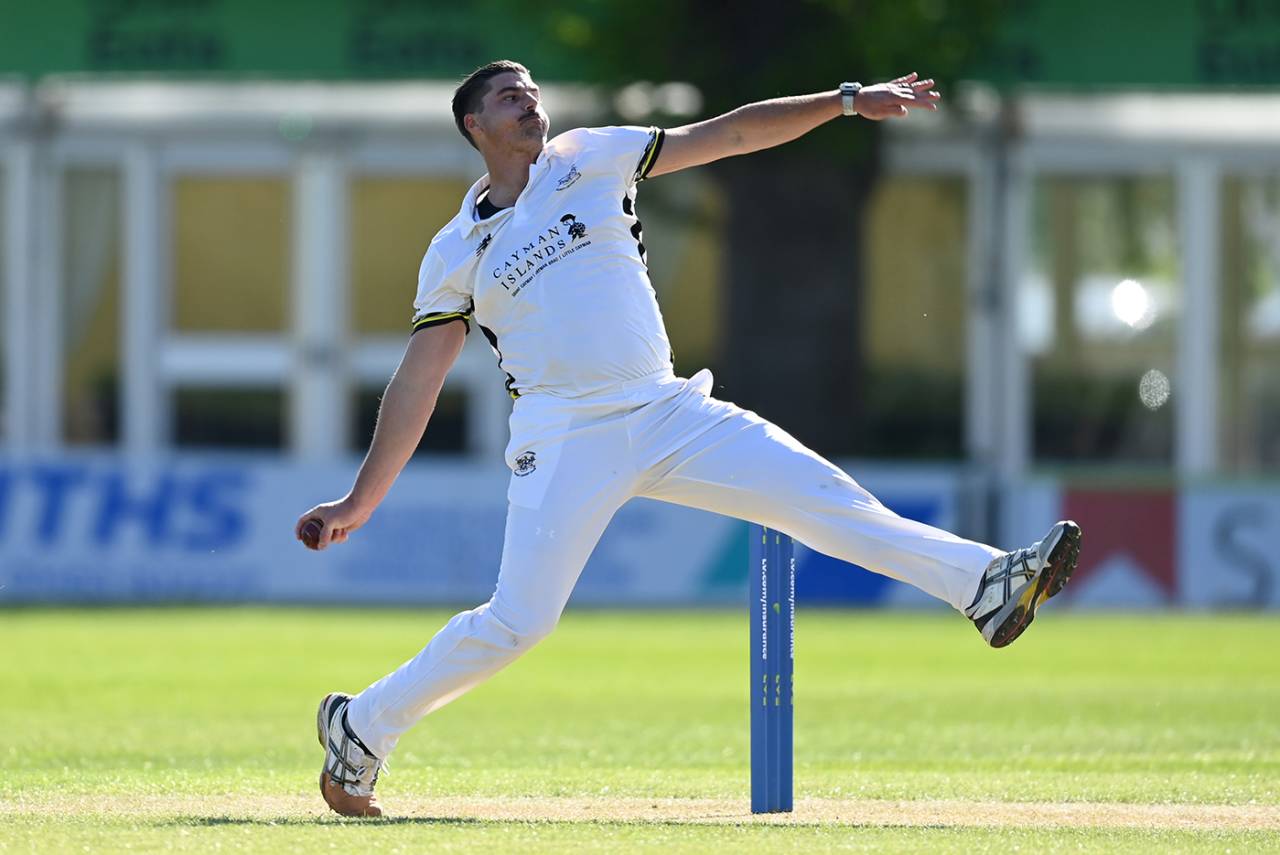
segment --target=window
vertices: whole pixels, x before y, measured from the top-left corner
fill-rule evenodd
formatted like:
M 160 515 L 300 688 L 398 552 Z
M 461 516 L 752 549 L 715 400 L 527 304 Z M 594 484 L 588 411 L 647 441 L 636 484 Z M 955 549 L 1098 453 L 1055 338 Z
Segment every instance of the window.
M 0 332 L 6 329 L 6 314 L 9 297 L 6 289 L 17 284 L 8 282 L 8 265 L 6 256 L 8 235 L 6 217 L 7 199 L 5 171 L 0 167 Z M 0 338 L 0 443 L 6 439 L 7 416 L 8 408 L 12 405 L 8 397 L 7 378 L 7 348 L 3 346 L 3 338 Z
M 1019 344 L 1029 354 L 1033 425 L 1032 454 L 1036 463 L 1125 463 L 1163 468 L 1172 466 L 1174 413 L 1169 397 L 1178 392 L 1174 367 L 1181 295 L 1173 183 L 1168 177 L 1083 178 L 1039 178 L 1033 190 L 1032 251 L 1019 288 L 1017 312 Z
M 871 199 L 865 226 L 866 257 L 862 322 L 866 354 L 865 403 L 861 406 L 868 456 L 903 459 L 960 459 L 964 453 L 964 402 L 966 355 L 967 231 L 967 190 L 963 179 L 885 177 Z M 902 223 L 909 223 L 911 233 L 929 236 L 926 250 L 902 245 Z
M 351 288 L 350 301 L 354 331 L 357 335 L 393 334 L 407 337 L 413 312 L 419 266 L 431 239 L 457 212 L 470 184 L 464 181 L 406 176 L 366 177 L 352 178 L 350 190 Z
M 415 452 L 415 456 L 436 453 L 463 453 L 467 451 L 467 421 L 468 415 L 465 395 L 461 390 L 447 388 L 442 390 L 425 432 Z M 364 386 L 357 389 L 353 413 L 352 450 L 362 453 L 367 450 L 372 440 L 380 404 L 386 384 L 382 386 Z
M 1242 475 L 1258 474 L 1259 470 L 1280 471 L 1280 174 L 1262 177 L 1236 178 L 1224 182 L 1220 275 L 1221 323 L 1221 387 L 1223 391 L 1220 435 L 1224 469 Z
M 63 437 L 70 444 L 114 443 L 119 439 L 121 263 L 120 180 L 116 171 L 72 168 L 66 172 L 63 188 L 63 240 L 60 299 L 64 381 Z
M 287 178 L 258 176 L 186 175 L 173 178 L 173 279 L 171 331 L 177 334 L 201 334 L 231 345 L 237 335 L 278 335 L 287 331 L 293 245 L 291 184 Z M 220 384 L 177 385 L 172 391 L 172 433 L 174 446 L 186 448 L 281 449 L 286 439 L 286 402 L 284 390 L 273 381 L 229 379 Z
M 636 209 L 641 220 L 651 282 L 655 290 L 674 354 L 677 373 L 687 376 L 704 367 L 714 366 L 721 351 L 723 330 L 722 273 L 724 265 L 725 233 L 725 197 L 714 180 L 700 170 L 685 170 L 642 185 L 638 193 Z
M 282 449 L 285 441 L 285 395 L 277 388 L 227 387 L 178 387 L 173 394 L 173 436 L 176 447 L 235 449 Z
M 292 236 L 290 184 L 287 179 L 268 177 L 182 176 L 173 180 L 173 327 L 179 332 L 208 332 L 257 333 L 286 330 L 286 310 L 290 289 Z

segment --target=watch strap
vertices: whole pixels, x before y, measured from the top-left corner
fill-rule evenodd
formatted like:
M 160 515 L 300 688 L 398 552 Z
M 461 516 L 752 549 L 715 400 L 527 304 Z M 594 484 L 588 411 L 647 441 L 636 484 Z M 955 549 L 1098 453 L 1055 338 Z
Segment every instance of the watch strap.
M 840 84 L 839 90 L 842 97 L 842 112 L 844 116 L 854 116 L 858 115 L 854 105 L 856 97 L 861 88 L 861 84 L 856 82 L 845 82 Z

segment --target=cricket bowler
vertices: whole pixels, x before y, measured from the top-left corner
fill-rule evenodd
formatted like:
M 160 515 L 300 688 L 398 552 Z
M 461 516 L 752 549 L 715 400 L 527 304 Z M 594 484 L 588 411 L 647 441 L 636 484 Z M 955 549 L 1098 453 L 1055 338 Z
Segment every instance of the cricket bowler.
M 451 619 L 416 656 L 354 696 L 333 692 L 321 702 L 316 723 L 325 755 L 319 786 L 329 807 L 343 816 L 380 816 L 374 788 L 381 768 L 403 734 L 423 718 L 495 674 L 552 632 L 592 550 L 617 509 L 639 495 L 744 519 L 789 534 L 813 549 L 914 585 L 965 614 L 994 648 L 1008 645 L 1026 629 L 1043 603 L 1062 589 L 1075 567 L 1082 537 L 1075 522 L 1060 521 L 1037 543 L 1007 553 L 895 515 L 844 472 L 759 415 L 711 396 L 712 376 L 705 368 L 686 379 L 674 374 L 671 349 L 648 273 L 636 198 L 641 181 L 786 143 L 829 121 L 856 116 L 877 121 L 938 108 L 934 81 L 911 74 L 873 86 L 847 82 L 829 91 L 752 103 L 708 120 L 671 129 L 648 127 L 580 128 L 548 139 L 550 124 L 537 85 L 524 65 L 502 60 L 477 69 L 458 86 L 451 105 L 459 132 L 483 157 L 487 171 L 468 191 L 457 214 L 432 240 L 419 269 L 411 337 L 383 397 L 371 445 L 349 494 L 303 513 L 294 533 L 317 550 L 343 543 L 369 519 L 420 442 L 446 376 L 474 325 L 491 344 L 514 401 L 505 460 L 511 471 L 503 554 L 491 600 Z

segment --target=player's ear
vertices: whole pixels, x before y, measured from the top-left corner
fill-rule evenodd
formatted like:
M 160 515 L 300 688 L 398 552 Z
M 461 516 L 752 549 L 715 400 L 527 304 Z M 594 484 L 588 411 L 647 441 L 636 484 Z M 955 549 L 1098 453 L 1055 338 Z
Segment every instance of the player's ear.
M 463 124 L 467 131 L 474 137 L 480 126 L 474 114 L 468 113 L 463 116 Z

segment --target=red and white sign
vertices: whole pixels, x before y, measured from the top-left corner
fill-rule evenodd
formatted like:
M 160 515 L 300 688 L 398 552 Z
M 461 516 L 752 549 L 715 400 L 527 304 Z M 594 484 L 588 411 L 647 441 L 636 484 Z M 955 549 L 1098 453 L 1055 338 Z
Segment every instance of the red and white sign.
M 1081 524 L 1085 536 L 1079 567 L 1063 596 L 1064 602 L 1090 607 L 1137 608 L 1176 606 L 1198 608 L 1280 608 L 1280 485 L 1232 484 L 1198 485 L 1180 489 L 1077 489 L 1039 480 L 1009 492 L 1004 527 L 1006 545 L 1024 543 L 1039 537 L 1055 519 L 1070 518 Z

